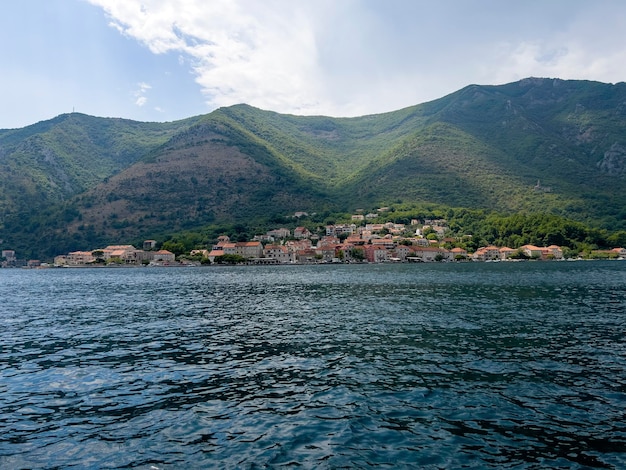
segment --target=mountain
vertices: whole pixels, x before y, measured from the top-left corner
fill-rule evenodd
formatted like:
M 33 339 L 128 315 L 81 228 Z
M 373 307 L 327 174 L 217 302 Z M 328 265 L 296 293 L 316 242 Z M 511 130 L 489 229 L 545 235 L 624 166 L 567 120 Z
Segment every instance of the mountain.
M 427 202 L 450 206 L 496 210 L 504 213 L 537 212 L 557 214 L 610 229 L 626 229 L 626 84 L 531 78 L 500 86 L 471 85 L 435 101 L 384 114 L 350 118 L 286 115 L 240 105 L 216 110 L 210 114 L 172 123 L 140 123 L 126 120 L 97 118 L 73 113 L 18 130 L 0 130 L 0 198 L 2 247 L 9 245 L 44 257 L 68 250 L 188 230 L 199 230 L 208 224 L 245 222 L 258 217 L 273 217 L 300 211 L 349 211 L 396 202 Z
M 38 123 L 22 129 L 10 130 L 0 130 L 0 180 L 3 189 L 0 193 L 0 209 L 5 215 L 31 209 L 41 209 L 52 203 L 63 201 L 92 187 L 114 174 L 132 165 L 148 152 L 166 141 L 182 129 L 189 126 L 193 119 L 167 124 L 134 122 L 130 120 L 97 118 L 77 113 L 61 115 L 51 120 Z

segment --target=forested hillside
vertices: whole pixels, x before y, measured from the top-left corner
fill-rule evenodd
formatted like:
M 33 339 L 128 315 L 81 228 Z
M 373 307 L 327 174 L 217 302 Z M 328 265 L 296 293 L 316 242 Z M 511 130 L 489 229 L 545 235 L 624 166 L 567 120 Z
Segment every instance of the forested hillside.
M 285 115 L 240 105 L 174 123 L 146 123 L 69 114 L 22 129 L 0 131 L 0 197 L 2 246 L 45 257 L 61 252 L 144 237 L 149 238 L 225 223 L 251 223 L 256 220 L 281 217 L 294 212 L 348 211 L 394 203 L 425 203 L 494 211 L 504 214 L 527 213 L 554 214 L 610 230 L 626 229 L 626 85 L 549 79 L 528 79 L 501 86 L 470 86 L 435 101 L 384 114 L 351 118 Z

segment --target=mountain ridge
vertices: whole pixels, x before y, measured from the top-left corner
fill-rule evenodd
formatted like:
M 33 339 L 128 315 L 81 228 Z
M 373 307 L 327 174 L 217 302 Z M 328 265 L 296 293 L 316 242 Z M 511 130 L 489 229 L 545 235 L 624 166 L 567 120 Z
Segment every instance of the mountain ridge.
M 53 247 L 78 249 L 96 241 L 131 239 L 204 227 L 216 223 L 233 223 L 303 211 L 327 210 L 346 211 L 393 202 L 419 202 L 508 212 L 546 212 L 613 229 L 626 229 L 626 85 L 561 79 L 531 78 L 503 85 L 470 85 L 437 100 L 385 113 L 351 118 L 281 114 L 240 104 L 172 123 L 144 123 L 114 118 L 100 118 L 74 113 L 20 129 L 0 130 L 0 193 L 0 240 L 18 247 L 40 246 L 32 252 L 49 256 Z

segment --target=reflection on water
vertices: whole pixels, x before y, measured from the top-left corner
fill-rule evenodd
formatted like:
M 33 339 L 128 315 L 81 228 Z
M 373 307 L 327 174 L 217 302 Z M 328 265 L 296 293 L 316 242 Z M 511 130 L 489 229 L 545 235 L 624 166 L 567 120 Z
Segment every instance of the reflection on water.
M 625 468 L 626 452 L 626 262 L 518 263 L 447 265 L 307 266 L 176 269 L 90 269 L 35 271 L 0 270 L 0 332 L 0 468 L 254 468 L 302 465 L 306 467 L 546 468 Z

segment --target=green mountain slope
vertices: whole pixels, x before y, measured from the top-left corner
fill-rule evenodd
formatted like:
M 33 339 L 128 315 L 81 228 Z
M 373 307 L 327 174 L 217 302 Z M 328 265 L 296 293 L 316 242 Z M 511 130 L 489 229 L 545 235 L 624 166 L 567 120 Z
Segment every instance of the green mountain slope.
M 353 118 L 332 118 L 321 116 L 301 116 L 285 115 L 259 110 L 246 105 L 240 105 L 217 111 L 247 130 L 291 162 L 300 173 L 330 187 L 338 187 L 357 170 L 364 169 L 371 160 L 384 152 L 399 139 L 414 132 L 415 128 L 424 125 L 425 119 L 419 106 L 409 108 L 391 113 Z
M 112 175 L 136 162 L 149 151 L 167 140 L 176 132 L 188 126 L 194 119 L 167 124 L 134 122 L 127 120 L 98 118 L 76 113 L 64 115 L 20 129 L 0 131 L 0 184 L 3 189 L 0 193 L 0 211 L 5 216 L 27 210 L 40 209 L 53 203 L 65 200 L 90 188 Z
M 586 82 L 539 79 L 530 79 L 508 85 L 495 87 L 471 86 L 426 106 L 433 107 L 427 123 L 358 175 L 346 192 L 360 192 L 371 200 L 383 196 L 389 199 L 417 199 L 440 203 L 512 211 L 539 211 L 556 213 L 609 226 L 623 226 L 626 189 L 624 178 L 626 157 L 624 142 L 626 138 L 626 84 L 610 85 Z
M 532 212 L 559 214 L 607 228 L 626 229 L 626 84 L 611 85 L 593 82 L 544 79 L 528 79 L 501 86 L 470 86 L 435 101 L 384 114 L 351 118 L 285 115 L 241 105 L 220 109 L 210 114 L 178 122 L 162 124 L 102 119 L 72 113 L 19 130 L 0 131 L 1 208 L 0 239 L 16 248 L 45 255 L 112 242 L 200 228 L 210 223 L 243 222 L 256 218 L 283 215 L 296 211 L 350 210 L 401 201 L 495 210 L 505 213 Z
M 324 197 L 315 185 L 300 176 L 289 163 L 248 132 L 217 114 L 209 116 L 149 154 L 141 161 L 82 195 L 78 200 L 81 216 L 68 226 L 70 231 L 103 233 L 108 237 L 150 237 L 157 233 L 193 228 L 216 221 L 234 221 L 304 208 L 311 211 Z

